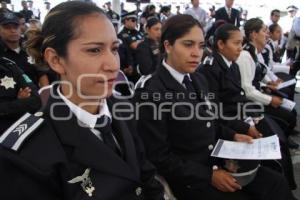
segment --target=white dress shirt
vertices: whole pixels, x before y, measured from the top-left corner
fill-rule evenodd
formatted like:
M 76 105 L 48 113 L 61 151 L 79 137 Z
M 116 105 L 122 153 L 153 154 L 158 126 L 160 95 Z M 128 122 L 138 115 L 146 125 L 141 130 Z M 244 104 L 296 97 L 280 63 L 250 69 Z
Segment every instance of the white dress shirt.
M 272 97 L 273 96 L 267 95 L 258 90 L 253 86 L 252 81 L 254 80 L 256 68 L 255 62 L 253 60 L 249 52 L 244 50 L 243 50 L 240 55 L 237 61 L 235 62 L 238 64 L 240 72 L 241 78 L 241 84 L 246 94 L 247 98 L 248 98 L 253 101 L 258 102 L 259 102 L 265 105 L 269 105 L 271 103 Z
M 218 55 L 222 55 L 221 56 L 226 64 L 228 68 L 230 68 L 232 64 L 232 61 L 230 61 L 221 54 Z
M 104 115 L 108 116 L 111 120 L 112 119 L 111 114 L 108 107 L 106 99 L 103 99 L 101 104 L 100 102 L 100 105 L 102 105 L 101 110 L 96 114 L 92 114 L 88 112 L 80 107 L 76 105 L 69 100 L 61 93 L 60 88 L 59 86 L 57 89 L 57 91 L 59 96 L 66 104 L 70 109 L 75 116 L 77 117 L 79 125 L 87 127 L 89 127 L 93 134 L 94 133 L 99 139 L 103 140 L 102 139 L 100 131 L 95 129 L 95 124 L 96 126 L 97 119 Z
M 186 14 L 193 16 L 196 20 L 198 20 L 199 21 L 203 28 L 205 28 L 206 24 L 206 22 L 207 14 L 205 10 L 199 7 L 195 8 L 196 7 L 193 7 L 188 9 L 183 13 Z
M 164 59 L 162 63 L 163 65 L 169 72 L 174 79 L 179 83 L 185 87 L 184 83 L 183 85 L 184 76 L 187 75 L 188 75 L 190 79 L 190 75 L 187 73 L 185 74 L 177 71 L 172 67 L 165 62 L 165 61 Z

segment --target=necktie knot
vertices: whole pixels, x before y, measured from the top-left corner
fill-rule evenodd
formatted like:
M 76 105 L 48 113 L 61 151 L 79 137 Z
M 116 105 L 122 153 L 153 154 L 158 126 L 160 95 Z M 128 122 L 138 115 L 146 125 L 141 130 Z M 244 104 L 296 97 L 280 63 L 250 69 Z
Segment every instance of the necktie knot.
M 188 75 L 185 75 L 183 81 L 183 83 L 188 91 L 191 92 L 195 92 L 195 90 L 193 86 L 192 81 Z
M 188 75 L 184 75 L 183 83 L 186 84 L 186 83 L 190 83 L 191 81 L 190 77 Z
M 99 130 L 101 133 L 102 134 L 106 134 L 111 132 L 111 120 L 108 116 L 104 115 L 100 117 L 100 119 L 99 117 L 95 126 L 95 129 Z

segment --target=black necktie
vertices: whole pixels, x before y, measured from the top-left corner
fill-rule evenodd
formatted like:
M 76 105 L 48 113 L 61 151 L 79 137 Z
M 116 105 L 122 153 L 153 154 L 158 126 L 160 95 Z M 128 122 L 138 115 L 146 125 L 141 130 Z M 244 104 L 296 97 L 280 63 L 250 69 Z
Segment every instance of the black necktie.
M 240 82 L 241 77 L 240 79 L 240 73 L 238 67 L 238 65 L 234 63 L 233 62 L 230 66 L 230 72 L 232 73 L 232 77 L 237 81 Z
M 195 93 L 195 90 L 191 80 L 190 81 L 190 77 L 187 75 L 185 75 L 183 80 L 183 84 L 184 84 L 187 90 L 188 91 L 192 93 Z
M 111 127 L 111 121 L 109 117 L 105 115 L 104 115 L 99 118 L 98 119 L 96 124 L 95 129 L 99 130 L 101 133 L 102 138 L 104 143 L 105 144 L 116 153 L 120 156 L 122 155 L 120 150 L 117 145 L 115 140 L 113 137 L 113 135 Z

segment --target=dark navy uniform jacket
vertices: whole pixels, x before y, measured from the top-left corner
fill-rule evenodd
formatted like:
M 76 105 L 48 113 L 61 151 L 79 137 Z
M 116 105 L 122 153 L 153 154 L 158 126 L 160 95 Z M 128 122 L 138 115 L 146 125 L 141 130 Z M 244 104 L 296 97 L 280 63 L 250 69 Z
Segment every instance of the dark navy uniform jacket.
M 137 63 L 139 67 L 139 70 L 142 75 L 146 75 L 150 74 L 154 72 L 158 66 L 161 58 L 160 54 L 159 45 L 153 40 L 148 38 L 144 38 L 146 39 L 138 45 L 136 52 L 138 56 L 136 57 L 137 59 Z
M 231 8 L 231 16 L 229 17 L 225 7 L 223 7 L 217 10 L 215 15 L 216 21 L 219 20 L 225 20 L 225 21 L 234 25 L 238 27 L 240 27 L 240 13 L 237 9 L 233 8 Z
M 204 188 L 211 183 L 212 169 L 214 161 L 210 155 L 214 147 L 215 139 L 216 127 L 209 113 L 210 109 L 206 102 L 207 92 L 207 84 L 203 75 L 196 73 L 190 74 L 194 86 L 197 94 L 192 96 L 169 72 L 164 66 L 160 65 L 152 77 L 149 75 L 144 82 L 140 80 L 137 84 L 135 99 L 139 106 L 138 115 L 139 115 L 138 128 L 143 139 L 148 157 L 156 165 L 159 174 L 163 176 L 167 181 L 175 194 L 182 191 L 182 188 L 187 188 L 193 190 L 199 188 Z M 199 102 L 197 111 L 193 110 Z
M 0 60 L 0 121 L 0 135 L 14 122 L 21 116 L 27 112 L 31 112 L 32 113 L 36 111 L 40 108 L 41 103 L 36 88 L 30 79 L 24 73 L 21 69 L 17 67 L 15 63 L 10 60 L 1 57 Z M 18 93 L 21 88 L 25 88 L 28 87 L 32 90 L 31 92 L 31 96 L 27 98 L 18 99 Z M 7 80 L 7 82 L 4 81 Z
M 211 112 L 213 112 L 209 105 L 208 99 L 209 97 L 207 81 L 203 75 L 199 73 L 190 74 L 190 76 L 196 95 L 189 91 L 173 77 L 170 73 L 164 66 L 160 65 L 155 73 L 139 80 L 136 86 L 135 101 L 137 104 L 137 113 L 139 117 L 138 128 L 144 142 L 149 159 L 156 165 L 159 174 L 165 177 L 176 197 L 187 200 L 192 199 L 247 199 L 249 198 L 230 198 L 240 194 L 228 193 L 223 193 L 217 198 L 215 197 L 221 192 L 211 187 L 211 180 L 212 182 L 213 165 L 217 164 L 215 159 L 210 156 L 213 150 L 217 134 L 223 135 L 226 129 L 218 124 Z M 273 198 L 271 197 L 275 192 L 271 194 L 267 191 L 273 191 L 275 187 L 272 182 L 269 186 L 263 186 L 269 182 L 254 182 L 251 187 L 245 188 L 245 194 L 251 194 L 254 199 Z M 260 174 L 258 180 L 267 180 L 273 176 L 269 174 L 265 176 Z M 287 198 L 278 196 L 278 199 L 289 199 Z M 264 195 L 255 196 L 263 191 Z M 285 186 L 283 193 L 288 191 Z M 266 170 L 262 167 L 259 171 Z M 276 195 L 280 192 L 276 190 Z M 264 188 L 262 191 L 258 188 Z
M 118 38 L 120 38 L 125 44 L 129 46 L 134 42 L 138 40 L 142 40 L 143 38 L 143 34 L 138 31 L 134 29 L 134 30 L 127 29 L 125 26 L 119 34 L 118 33 Z
M 11 60 L 16 63 L 17 66 L 24 71 L 24 72 L 33 82 L 38 88 L 39 84 L 39 78 L 44 75 L 45 75 L 47 71 L 45 70 L 39 69 L 34 65 L 29 63 L 28 60 L 28 55 L 25 50 L 21 47 L 20 51 L 21 52 L 17 53 L 6 46 L 3 41 L 2 42 L 0 38 L 0 56 L 3 56 Z
M 219 53 L 214 52 L 212 57 L 208 58 L 211 62 L 204 62 L 202 66 L 199 67 L 198 72 L 204 75 L 207 79 L 210 91 L 214 93 L 214 101 L 218 103 L 222 103 L 223 109 L 223 116 L 230 117 L 235 117 L 229 120 L 220 119 L 220 122 L 239 133 L 247 134 L 250 125 L 243 121 L 249 116 L 254 117 L 258 117 L 264 113 L 264 118 L 257 124 L 255 126 L 264 136 L 264 137 L 276 134 L 280 137 L 281 145 L 282 159 L 277 162 L 269 162 L 267 166 L 284 173 L 291 184 L 291 185 L 295 185 L 291 159 L 290 160 L 290 155 L 288 150 L 284 144 L 286 141 L 286 136 L 281 128 L 271 117 L 262 110 L 262 112 L 246 112 L 242 109 L 239 110 L 238 106 L 247 105 L 246 109 L 256 111 L 261 110 L 256 103 L 252 102 L 246 98 L 245 93 L 241 86 L 241 80 L 239 70 L 239 68 L 234 61 L 229 68 Z M 250 166 L 255 164 L 253 161 L 247 162 L 244 161 L 239 164 Z M 247 168 L 244 165 L 242 170 Z
M 139 200 L 148 199 L 159 200 L 163 199 L 162 187 L 154 178 L 155 169 L 145 158 L 143 152 L 143 147 L 137 136 L 133 120 L 124 122 L 113 117 L 112 128 L 125 156 L 124 160 L 110 149 L 86 127 L 79 126 L 77 119 L 66 105 L 61 99 L 55 99 L 52 94 L 42 116 L 45 120 L 39 127 L 32 131 L 31 135 L 23 141 L 22 145 L 19 148 L 9 149 L 3 140 L 0 146 L 0 174 L 1 178 L 0 187 L 0 199 L 32 199 L 52 200 L 56 199 L 81 200 Z M 90 169 L 89 177 L 94 190 L 91 197 L 86 193 L 81 186 L 81 182 L 73 183 L 67 182 L 73 179 L 84 174 L 87 169 Z M 111 109 L 115 101 L 112 97 L 108 101 L 109 108 Z M 54 87 L 53 94 L 57 96 L 57 87 Z M 40 111 L 35 114 L 40 117 Z M 64 118 L 70 116 L 67 120 Z
M 244 116 L 244 112 L 239 112 L 239 106 L 242 107 L 246 104 L 251 102 L 246 98 L 245 93 L 241 86 L 241 80 L 239 70 L 237 64 L 233 62 L 232 66 L 229 68 L 223 59 L 218 53 L 214 52 L 212 56 L 207 58 L 203 63 L 198 69 L 198 72 L 202 74 L 207 78 L 209 89 L 214 95 L 213 101 L 218 103 L 222 102 L 222 110 L 223 116 L 230 117 L 235 117 L 236 119 L 222 121 L 228 126 L 240 133 L 247 133 L 250 125 L 243 121 L 248 117 Z M 255 109 L 254 103 L 246 107 L 249 109 Z M 250 116 L 254 117 L 255 113 L 246 113 Z M 207 62 L 209 60 L 212 62 Z M 256 114 L 259 116 L 259 113 Z

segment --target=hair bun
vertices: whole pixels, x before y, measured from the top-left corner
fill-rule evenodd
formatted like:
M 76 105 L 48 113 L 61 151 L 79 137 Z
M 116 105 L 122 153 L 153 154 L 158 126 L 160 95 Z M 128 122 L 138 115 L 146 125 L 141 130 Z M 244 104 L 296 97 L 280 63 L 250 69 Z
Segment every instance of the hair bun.
M 28 39 L 26 43 L 25 44 L 27 54 L 30 56 L 33 62 L 34 63 L 39 67 L 47 67 L 47 65 L 44 61 L 42 52 L 41 51 L 41 47 L 43 43 L 44 39 L 44 38 L 40 29 L 30 29 L 26 31 L 25 35 L 26 35 Z

